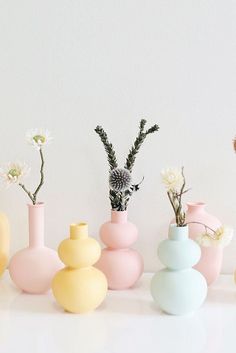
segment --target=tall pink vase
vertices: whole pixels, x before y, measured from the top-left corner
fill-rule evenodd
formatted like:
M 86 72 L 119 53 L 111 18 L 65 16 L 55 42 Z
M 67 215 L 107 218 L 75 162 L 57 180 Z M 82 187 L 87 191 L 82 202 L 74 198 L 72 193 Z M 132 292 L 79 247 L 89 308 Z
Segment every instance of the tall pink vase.
M 212 284 L 218 277 L 220 273 L 222 265 L 223 255 L 223 251 L 222 247 L 218 246 L 213 246 L 207 247 L 201 246 L 201 252 L 202 252 L 200 260 L 195 267 L 195 268 L 203 274 L 206 279 L 208 285 Z M 211 215 L 205 211 L 205 203 L 199 202 L 195 203 L 188 203 L 187 206 L 186 218 L 186 222 L 200 222 L 207 225 L 214 230 L 221 226 L 221 222 L 215 217 Z M 205 230 L 203 226 L 198 224 L 189 224 L 189 232 L 190 238 L 194 239 Z
M 96 265 L 96 267 L 104 273 L 108 281 L 108 285 L 109 289 L 120 290 L 132 287 L 140 277 L 143 271 L 143 260 L 140 254 L 129 247 L 137 240 L 138 231 L 136 226 L 127 220 L 127 211 L 111 211 L 111 221 L 102 225 L 100 229 L 100 237 L 102 241 L 107 247 L 103 250 L 100 258 Z
M 57 252 L 44 246 L 44 203 L 39 203 L 35 205 L 28 205 L 29 227 L 29 246 L 26 248 L 16 253 L 12 258 L 9 265 L 9 269 L 10 275 L 14 283 L 22 290 L 28 293 L 35 294 L 41 294 L 47 292 L 50 288 L 52 279 L 57 271 L 61 269 L 63 265 L 58 257 Z

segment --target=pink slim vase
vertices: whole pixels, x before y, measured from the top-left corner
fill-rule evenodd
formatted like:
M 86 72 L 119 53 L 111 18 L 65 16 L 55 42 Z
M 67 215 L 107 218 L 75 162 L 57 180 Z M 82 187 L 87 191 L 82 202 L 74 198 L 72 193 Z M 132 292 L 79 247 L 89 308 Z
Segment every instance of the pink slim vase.
M 9 269 L 10 275 L 14 283 L 22 290 L 28 293 L 35 294 L 42 294 L 46 292 L 50 289 L 52 279 L 57 271 L 61 269 L 63 265 L 58 256 L 56 251 L 53 250 L 44 246 L 44 203 L 39 203 L 35 205 L 28 205 L 29 225 L 29 247 L 19 251 L 12 258 L 9 265 Z
M 222 264 L 223 256 L 223 248 L 219 246 L 211 246 L 207 247 L 201 246 L 201 257 L 198 263 L 194 268 L 203 274 L 206 279 L 208 285 L 212 284 L 218 277 L 220 273 Z M 205 211 L 205 203 L 198 202 L 196 203 L 187 203 L 186 222 L 200 222 L 206 225 L 215 230 L 222 225 L 220 221 L 215 217 L 211 215 Z M 205 231 L 204 226 L 197 224 L 193 224 L 189 223 L 189 235 L 194 241 L 197 236 Z
M 137 239 L 138 233 L 137 227 L 133 224 L 127 221 L 127 211 L 111 211 L 111 221 L 102 225 L 100 229 L 100 237 L 102 241 L 107 247 L 103 250 L 100 258 L 96 265 L 96 267 L 104 273 L 107 279 L 109 289 L 118 290 L 126 289 L 132 287 L 140 277 L 143 271 L 143 260 L 140 254 L 136 251 L 129 248 Z

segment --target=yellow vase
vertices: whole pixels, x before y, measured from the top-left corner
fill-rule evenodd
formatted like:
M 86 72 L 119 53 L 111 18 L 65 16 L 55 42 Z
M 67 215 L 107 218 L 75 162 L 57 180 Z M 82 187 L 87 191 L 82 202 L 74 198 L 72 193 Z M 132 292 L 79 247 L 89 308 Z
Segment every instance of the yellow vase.
M 52 291 L 58 303 L 67 311 L 75 313 L 84 313 L 93 310 L 101 304 L 105 297 L 107 292 L 107 281 L 105 275 L 100 271 L 92 266 L 100 259 L 101 251 L 99 244 L 95 239 L 88 237 L 88 226 L 85 222 L 79 224 L 72 224 L 70 227 L 70 238 L 63 240 L 59 246 L 58 251 L 59 257 L 66 266 L 65 268 L 57 272 L 52 282 Z
M 6 268 L 8 263 L 9 255 L 10 234 L 10 228 L 8 220 L 5 214 L 1 213 L 0 214 L 0 276 L 2 275 Z

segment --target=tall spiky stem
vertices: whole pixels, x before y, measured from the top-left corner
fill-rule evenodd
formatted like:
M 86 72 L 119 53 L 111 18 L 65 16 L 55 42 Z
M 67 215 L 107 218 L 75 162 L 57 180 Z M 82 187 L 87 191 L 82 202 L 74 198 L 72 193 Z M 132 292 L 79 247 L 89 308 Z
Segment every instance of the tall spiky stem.
M 97 126 L 95 129 L 95 131 L 99 136 L 104 146 L 105 150 L 107 154 L 108 163 L 109 163 L 110 170 L 112 170 L 118 167 L 117 161 L 115 153 L 113 146 L 109 141 L 106 133 L 102 127 L 101 126 Z
M 127 169 L 128 169 L 131 173 L 136 159 L 137 153 L 138 153 L 140 148 L 147 136 L 148 135 L 155 132 L 159 130 L 159 126 L 156 124 L 152 126 L 152 127 L 145 131 L 144 130 L 145 126 L 147 121 L 144 119 L 143 118 L 140 122 L 138 135 L 135 140 L 133 145 L 130 150 L 126 160 L 126 162 L 124 167 Z

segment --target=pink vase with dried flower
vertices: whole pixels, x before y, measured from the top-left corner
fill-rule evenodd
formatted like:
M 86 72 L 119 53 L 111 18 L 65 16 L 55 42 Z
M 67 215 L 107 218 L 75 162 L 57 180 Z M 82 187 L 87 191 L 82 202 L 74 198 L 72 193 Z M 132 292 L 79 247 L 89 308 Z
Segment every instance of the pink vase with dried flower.
M 109 289 L 120 290 L 132 287 L 139 279 L 143 271 L 143 260 L 140 254 L 129 247 L 137 240 L 138 231 L 136 226 L 127 220 L 127 211 L 111 211 L 111 221 L 102 225 L 100 229 L 100 238 L 107 248 L 103 249 L 100 259 L 95 266 L 105 274 L 108 281 L 108 285 Z
M 57 271 L 61 269 L 63 265 L 58 256 L 56 251 L 53 250 L 44 246 L 44 203 L 39 203 L 34 205 L 28 205 L 29 227 L 29 246 L 26 248 L 16 253 L 12 258 L 9 265 L 9 269 L 10 275 L 14 283 L 22 290 L 28 293 L 35 294 L 41 294 L 47 292 L 51 287 L 51 281 Z
M 218 228 L 222 225 L 220 221 L 215 217 L 206 212 L 205 207 L 205 203 L 199 202 L 195 203 L 187 203 L 186 222 L 189 223 L 189 235 L 194 241 L 198 235 L 204 233 L 204 227 L 200 224 L 195 224 L 190 222 L 197 222 L 202 223 L 214 230 Z M 212 284 L 218 277 L 220 273 L 222 265 L 223 255 L 223 248 L 220 246 L 209 246 L 207 247 L 201 246 L 201 257 L 195 268 L 203 274 L 207 281 L 208 285 Z

